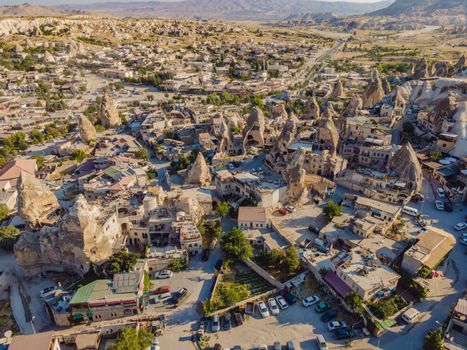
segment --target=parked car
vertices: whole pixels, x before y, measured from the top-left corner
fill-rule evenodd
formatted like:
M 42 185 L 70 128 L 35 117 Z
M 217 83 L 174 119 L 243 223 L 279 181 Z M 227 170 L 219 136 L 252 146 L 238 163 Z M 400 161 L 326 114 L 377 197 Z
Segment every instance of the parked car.
M 420 312 L 414 308 L 410 308 L 404 312 L 401 316 L 401 317 L 405 322 L 409 324 L 414 323 L 414 321 L 416 321 L 420 315 Z
M 55 286 L 50 286 L 45 288 L 40 291 L 40 298 L 44 298 L 45 296 L 46 295 L 52 291 L 56 290 L 59 287 Z
M 463 237 L 462 239 L 461 237 L 460 244 L 465 245 L 467 245 L 467 237 Z
M 295 350 L 295 347 L 293 342 L 292 341 L 288 341 L 286 345 L 287 349 L 288 350 Z
M 454 226 L 455 230 L 460 231 L 465 229 L 466 227 L 467 229 L 467 223 L 463 222 L 459 222 L 461 223 L 458 223 Z
M 232 349 L 233 350 L 243 350 L 242 346 L 240 345 L 234 345 Z
M 288 304 L 285 299 L 282 296 L 278 295 L 280 296 L 276 296 L 276 301 L 280 308 L 283 310 L 288 308 Z
M 435 206 L 437 210 L 443 211 L 444 210 L 444 206 L 443 202 L 442 202 L 438 200 L 435 201 Z
M 295 295 L 293 293 L 289 292 L 287 292 L 284 296 L 285 301 L 289 304 L 291 305 L 296 303 L 297 299 Z
M 338 329 L 340 330 L 336 330 L 334 334 L 336 339 L 350 339 L 352 336 L 351 332 L 349 330 L 343 329 Z
M 205 249 L 202 251 L 201 260 L 205 262 L 209 260 L 210 251 L 209 249 Z
M 216 313 L 216 315 L 212 316 L 211 323 L 211 330 L 212 332 L 216 332 L 220 331 L 220 326 L 219 317 Z
M 274 342 L 273 346 L 274 350 L 281 350 L 282 348 L 281 344 L 279 344 L 281 343 L 277 341 L 275 342 Z
M 308 307 L 313 305 L 320 301 L 320 299 L 317 295 L 313 295 L 313 296 L 306 297 L 306 298 L 302 300 L 302 304 L 304 307 Z
M 450 212 L 454 211 L 453 210 L 453 203 L 451 201 L 447 201 L 444 203 L 444 207 L 445 211 Z
M 278 211 L 279 213 L 285 216 L 286 215 L 289 213 L 285 208 L 279 208 Z
M 322 229 L 317 226 L 312 224 L 311 223 L 308 227 L 309 230 L 314 233 L 319 234 L 321 230 Z
M 172 277 L 173 276 L 173 272 L 169 270 L 160 270 L 162 271 L 158 271 L 155 275 L 156 279 L 168 279 Z
M 177 303 L 181 302 L 184 298 L 186 298 L 188 294 L 188 290 L 186 288 L 182 288 L 178 290 L 178 291 L 173 294 L 172 299 Z
M 292 213 L 296 211 L 296 208 L 292 206 L 286 206 L 285 209 L 290 213 Z
M 438 187 L 436 191 L 439 198 L 445 198 L 445 193 L 444 189 L 443 189 L 440 187 Z
M 258 350 L 268 350 L 268 346 L 266 344 L 262 344 L 258 346 Z
M 336 320 L 328 323 L 328 330 L 330 331 L 334 331 L 340 329 L 347 328 L 347 323 L 343 321 L 340 321 Z
M 260 313 L 263 318 L 269 317 L 270 315 L 269 311 L 266 305 L 263 301 L 260 301 L 257 305 L 258 309 Z
M 153 293 L 155 295 L 157 295 L 165 293 L 170 293 L 170 287 L 166 285 L 162 285 L 164 286 L 161 286 L 154 290 Z
M 329 303 L 325 302 L 321 302 L 315 307 L 315 311 L 319 313 L 322 313 L 326 311 L 331 309 L 331 305 Z
M 152 300 L 152 303 L 156 304 L 163 301 L 168 299 L 172 297 L 172 294 L 169 292 L 164 292 L 166 293 L 162 293 L 155 296 L 151 299 L 149 300 Z
M 325 340 L 323 336 L 319 334 L 316 337 L 316 341 L 320 350 L 327 350 L 328 348 Z
M 230 330 L 232 327 L 231 315 L 228 313 L 224 316 L 223 321 L 223 328 L 227 330 Z
M 330 310 L 321 316 L 321 321 L 324 322 L 328 322 L 336 318 L 337 316 L 337 312 L 334 310 Z
M 277 304 L 275 299 L 274 298 L 270 298 L 269 300 L 268 298 L 268 305 L 271 311 L 272 315 L 278 315 L 280 313 L 279 308 Z

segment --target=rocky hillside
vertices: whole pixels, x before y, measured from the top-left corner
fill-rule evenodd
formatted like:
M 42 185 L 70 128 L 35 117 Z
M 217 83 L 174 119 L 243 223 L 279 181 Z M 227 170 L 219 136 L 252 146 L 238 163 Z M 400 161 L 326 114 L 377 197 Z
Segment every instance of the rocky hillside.
M 142 2 L 116 2 L 60 6 L 60 8 L 68 10 L 77 9 L 105 15 L 140 17 L 193 18 L 239 20 L 280 20 L 296 13 L 307 13 L 330 12 L 344 16 L 366 13 L 387 7 L 394 0 L 386 0 L 374 3 L 331 2 L 307 0 L 194 0 L 186 0 L 179 2 L 160 2 L 156 1 Z
M 62 16 L 69 15 L 70 12 L 50 7 L 35 5 L 24 3 L 25 4 L 6 6 L 0 6 L 0 17 L 16 17 L 21 16 L 25 17 L 48 16 Z
M 375 16 L 388 16 L 397 17 L 401 16 L 416 17 L 425 17 L 437 15 L 462 16 L 467 16 L 467 2 L 464 0 L 396 0 L 395 2 L 386 8 L 372 12 L 370 15 Z

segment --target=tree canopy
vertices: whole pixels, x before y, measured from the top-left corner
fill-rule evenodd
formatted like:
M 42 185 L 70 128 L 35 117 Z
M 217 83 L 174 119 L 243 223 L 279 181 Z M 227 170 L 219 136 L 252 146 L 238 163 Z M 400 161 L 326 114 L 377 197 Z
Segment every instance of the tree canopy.
M 17 228 L 13 226 L 1 226 L 0 229 L 0 247 L 11 251 L 13 248 L 18 239 L 20 234 L 20 230 Z
M 0 203 L 0 221 L 2 221 L 6 219 L 10 214 L 10 211 L 6 205 L 2 203 L 1 205 Z
M 218 215 L 222 218 L 226 216 L 229 213 L 230 207 L 229 203 L 225 201 L 221 201 L 223 202 L 217 202 L 216 205 L 216 211 Z
M 326 205 L 323 210 L 326 217 L 330 222 L 334 217 L 342 215 L 342 208 L 340 205 L 336 204 L 331 200 L 326 204 Z
M 234 228 L 233 230 L 223 236 L 221 240 L 221 246 L 227 255 L 228 258 L 236 261 L 246 259 L 250 259 L 253 255 L 253 251 L 252 247 L 242 231 L 238 228 Z
M 120 333 L 116 341 L 112 347 L 112 350 L 145 350 L 152 344 L 153 335 L 149 332 L 143 329 L 136 330 L 135 328 L 124 328 Z
M 109 258 L 108 263 L 108 267 L 107 271 L 112 275 L 118 273 L 126 271 L 130 271 L 135 265 L 137 261 L 137 255 L 132 253 L 124 252 L 119 252 L 114 254 Z
M 438 329 L 430 330 L 424 339 L 423 350 L 443 350 L 444 348 L 443 343 L 443 339 L 442 330 L 440 326 Z

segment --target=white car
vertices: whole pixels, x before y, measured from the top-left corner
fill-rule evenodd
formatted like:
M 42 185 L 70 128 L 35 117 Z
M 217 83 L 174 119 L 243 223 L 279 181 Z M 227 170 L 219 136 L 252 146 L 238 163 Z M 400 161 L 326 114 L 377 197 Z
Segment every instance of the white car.
M 173 276 L 173 272 L 169 270 L 160 270 L 162 271 L 158 271 L 155 276 L 157 280 L 158 279 L 168 279 L 172 277 Z
M 295 207 L 291 206 L 286 206 L 285 209 L 291 213 L 295 212 L 296 211 Z
M 464 236 L 460 241 L 461 244 L 466 245 L 467 245 L 467 237 Z
M 435 203 L 436 209 L 442 211 L 444 210 L 444 206 L 443 202 L 442 202 L 438 200 L 436 200 Z
M 268 350 L 268 346 L 265 344 L 261 344 L 260 346 L 259 344 L 258 350 Z
M 347 326 L 346 322 L 340 321 L 332 321 L 328 323 L 328 329 L 329 331 L 333 331 L 339 329 L 347 328 Z
M 211 328 L 212 332 L 216 332 L 220 331 L 220 324 L 219 317 L 218 315 L 214 315 L 212 318 L 211 323 Z
M 439 198 L 445 198 L 445 191 L 440 187 L 437 188 L 437 193 Z
M 460 231 L 466 228 L 467 228 L 467 224 L 464 222 L 460 222 L 462 223 L 459 223 L 454 226 L 455 230 Z
M 56 290 L 59 287 L 55 286 L 50 286 L 45 288 L 40 291 L 40 298 L 44 298 L 46 295 L 52 291 Z
M 282 310 L 287 309 L 289 305 L 288 304 L 285 299 L 281 296 L 280 295 L 276 297 L 276 301 L 279 306 Z
M 280 313 L 279 308 L 277 304 L 275 299 L 274 298 L 270 298 L 269 300 L 268 298 L 268 304 L 271 311 L 272 315 L 278 315 Z
M 304 307 L 308 307 L 313 305 L 320 301 L 320 298 L 318 296 L 314 295 L 312 296 L 306 297 L 306 298 L 302 300 L 302 304 Z
M 260 301 L 257 305 L 258 309 L 260 313 L 263 318 L 269 317 L 270 315 L 269 311 L 266 305 L 263 301 Z

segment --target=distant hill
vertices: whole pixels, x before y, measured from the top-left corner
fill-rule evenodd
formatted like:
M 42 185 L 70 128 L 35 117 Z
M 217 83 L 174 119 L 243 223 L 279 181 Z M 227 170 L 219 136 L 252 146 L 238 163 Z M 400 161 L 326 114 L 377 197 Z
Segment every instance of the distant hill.
M 36 5 L 32 5 L 27 3 L 23 3 L 25 4 L 6 6 L 0 6 L 0 17 L 16 17 L 21 16 L 25 17 L 44 16 L 63 16 L 70 15 L 70 12 L 51 7 Z
M 115 2 L 75 5 L 64 5 L 57 7 L 66 10 L 79 9 L 102 15 L 109 15 L 125 17 L 152 17 L 185 18 L 217 19 L 232 20 L 280 20 L 297 13 L 318 13 L 331 12 L 337 15 L 343 16 L 363 14 L 385 8 L 395 0 L 386 0 L 374 3 L 331 2 L 308 0 L 185 0 L 180 2 L 161 2 L 157 1 L 143 2 Z
M 428 17 L 436 15 L 457 16 L 467 16 L 467 0 L 396 0 L 395 2 L 386 8 L 372 12 L 370 15 L 375 16 L 388 16 L 397 17 L 401 16 L 412 17 Z

